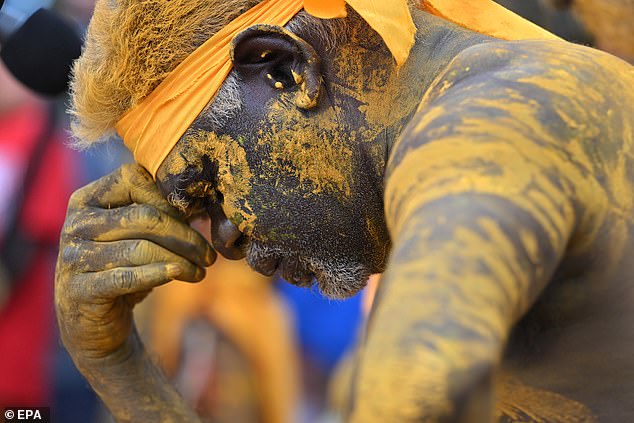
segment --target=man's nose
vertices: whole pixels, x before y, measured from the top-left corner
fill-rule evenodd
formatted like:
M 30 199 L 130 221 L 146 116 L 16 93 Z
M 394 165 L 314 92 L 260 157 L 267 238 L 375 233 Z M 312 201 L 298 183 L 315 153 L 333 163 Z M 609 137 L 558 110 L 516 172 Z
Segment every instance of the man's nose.
M 223 256 L 228 259 L 237 260 L 244 258 L 245 253 L 241 247 L 244 237 L 240 230 L 227 218 L 219 203 L 214 202 L 209 207 L 209 213 L 211 220 L 211 235 L 213 247 Z

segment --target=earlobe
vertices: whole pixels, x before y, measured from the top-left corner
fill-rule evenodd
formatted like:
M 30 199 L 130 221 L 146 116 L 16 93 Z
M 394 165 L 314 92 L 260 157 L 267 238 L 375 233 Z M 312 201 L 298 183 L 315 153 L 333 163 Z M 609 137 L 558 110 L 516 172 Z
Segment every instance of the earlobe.
M 321 85 L 320 63 L 318 55 L 310 44 L 285 29 L 278 26 L 262 25 L 254 25 L 239 33 L 232 41 L 231 57 L 236 71 L 243 77 L 255 77 L 271 88 L 282 90 L 297 90 L 295 104 L 302 109 L 311 109 L 318 104 Z

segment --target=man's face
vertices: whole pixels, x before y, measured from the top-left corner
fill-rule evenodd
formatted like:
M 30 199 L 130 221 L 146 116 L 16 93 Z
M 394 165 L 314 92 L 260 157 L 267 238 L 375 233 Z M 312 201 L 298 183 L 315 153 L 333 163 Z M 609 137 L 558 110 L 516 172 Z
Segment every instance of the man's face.
M 207 115 L 225 115 L 230 119 L 202 118 L 176 146 L 158 171 L 157 179 L 164 193 L 176 204 L 185 200 L 193 213 L 204 210 L 212 215 L 212 226 L 226 218 L 241 231 L 241 237 L 231 241 L 246 254 L 247 261 L 258 271 L 269 274 L 277 268 L 288 281 L 301 285 L 309 285 L 316 278 L 321 291 L 332 297 L 346 297 L 362 289 L 369 274 L 384 270 L 389 241 L 383 216 L 382 175 L 386 152 L 378 149 L 359 124 L 358 107 L 348 98 L 332 93 L 323 95 L 317 107 L 307 111 L 296 107 L 292 91 L 266 90 L 243 79 L 237 87 L 232 80 L 224 86 L 233 86 L 229 93 L 221 91 Z M 227 233 L 220 229 L 216 233 Z

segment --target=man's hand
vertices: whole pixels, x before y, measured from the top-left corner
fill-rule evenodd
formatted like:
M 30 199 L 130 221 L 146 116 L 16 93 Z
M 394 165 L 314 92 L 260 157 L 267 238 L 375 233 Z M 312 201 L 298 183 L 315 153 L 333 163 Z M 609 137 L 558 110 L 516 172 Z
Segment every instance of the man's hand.
M 206 240 L 183 221 L 178 212 L 162 198 L 150 176 L 137 165 L 129 165 L 75 192 L 71 198 L 62 235 L 56 273 L 55 298 L 58 320 L 62 339 L 78 367 L 86 374 L 98 365 L 117 366 L 142 350 L 133 329 L 132 308 L 153 288 L 174 279 L 195 282 L 203 279 L 205 266 L 211 265 L 215 259 L 215 253 Z

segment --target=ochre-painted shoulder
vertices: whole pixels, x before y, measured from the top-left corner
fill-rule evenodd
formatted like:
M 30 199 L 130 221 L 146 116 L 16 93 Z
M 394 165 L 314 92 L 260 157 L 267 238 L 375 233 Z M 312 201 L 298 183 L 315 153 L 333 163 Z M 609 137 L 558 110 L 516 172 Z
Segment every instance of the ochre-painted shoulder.
M 634 67 L 611 55 L 589 48 L 564 42 L 537 41 L 491 42 L 472 47 L 457 55 L 427 91 L 415 116 L 402 133 L 391 153 L 386 176 L 386 215 L 388 222 L 398 218 L 401 201 L 413 195 L 424 186 L 424 174 L 435 174 L 434 166 L 440 166 L 439 161 L 454 162 L 458 153 L 471 165 L 461 169 L 455 164 L 452 176 L 464 171 L 464 180 L 473 180 L 474 166 L 489 175 L 493 189 L 503 183 L 506 170 L 512 174 L 515 170 L 494 151 L 501 149 L 534 159 L 546 171 L 550 162 L 561 172 L 568 168 L 566 178 L 559 178 L 558 183 L 570 181 L 575 200 L 584 205 L 591 200 L 593 206 L 582 210 L 595 214 L 608 209 L 620 209 L 625 215 L 631 211 L 634 195 L 634 183 L 628 170 L 634 167 Z
M 545 89 L 553 93 L 576 98 L 585 91 L 599 90 L 630 98 L 634 98 L 634 66 L 610 54 L 588 47 L 562 41 L 544 40 L 529 40 L 527 41 L 498 41 L 479 44 L 466 49 L 457 55 L 431 86 L 420 105 L 419 110 L 423 109 L 428 102 L 437 98 L 453 86 L 464 82 L 468 83 L 475 78 L 481 80 L 487 78 L 501 86 L 514 82 L 522 82 L 535 84 L 539 88 Z M 588 100 L 601 100 L 599 95 L 591 95 Z M 555 83 L 559 80 L 565 80 L 569 83 L 563 86 Z M 577 88 L 584 88 L 580 92 Z
M 522 111 L 515 110 L 515 118 L 530 113 L 546 127 L 562 134 L 552 133 L 557 138 L 571 139 L 568 130 L 601 129 L 603 142 L 609 139 L 623 141 L 621 134 L 628 131 L 631 139 L 634 113 L 634 67 L 621 59 L 595 49 L 560 41 L 534 40 L 509 42 L 505 41 L 484 43 L 469 48 L 457 55 L 431 85 L 420 103 L 416 114 L 401 135 L 392 152 L 388 172 L 398 165 L 406 152 L 434 138 L 434 134 L 426 134 L 423 128 L 436 128 L 444 123 L 456 123 L 463 120 L 458 110 L 467 115 L 474 113 L 483 121 L 492 121 L 502 118 L 510 118 L 516 105 L 524 104 L 528 107 Z M 581 133 L 575 139 L 584 138 Z

